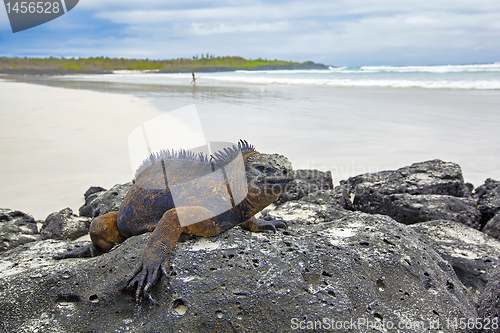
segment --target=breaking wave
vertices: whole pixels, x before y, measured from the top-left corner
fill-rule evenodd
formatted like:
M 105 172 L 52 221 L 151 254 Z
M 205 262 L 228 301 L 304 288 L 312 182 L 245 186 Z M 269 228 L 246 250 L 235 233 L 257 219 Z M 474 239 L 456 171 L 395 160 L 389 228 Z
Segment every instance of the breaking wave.
M 203 79 L 218 82 L 247 84 L 266 85 L 320 86 L 331 87 L 369 87 L 402 88 L 449 89 L 467 89 L 500 90 L 500 63 L 492 64 L 453 65 L 441 66 L 406 66 L 402 67 L 390 66 L 337 67 L 331 67 L 327 70 L 282 70 L 250 71 L 240 71 L 225 73 L 217 73 L 203 74 Z

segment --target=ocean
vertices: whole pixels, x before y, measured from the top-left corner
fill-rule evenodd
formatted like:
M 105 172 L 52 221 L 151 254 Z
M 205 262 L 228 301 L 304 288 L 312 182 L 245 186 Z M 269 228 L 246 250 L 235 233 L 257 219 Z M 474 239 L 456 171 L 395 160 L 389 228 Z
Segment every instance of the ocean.
M 380 66 L 370 66 L 353 68 L 345 67 L 336 68 L 332 67 L 328 70 L 314 70 L 241 71 L 203 75 L 202 79 L 214 82 L 228 82 L 249 84 L 280 85 L 338 87 L 370 87 L 403 88 L 452 89 L 486 89 L 491 90 L 500 89 L 500 63 L 493 64 L 450 66 L 414 66 L 402 67 Z
M 384 66 L 340 67 L 331 67 L 327 70 L 293 70 L 239 71 L 210 73 L 202 72 L 197 74 L 198 83 L 227 83 L 262 85 L 274 85 L 312 87 L 367 87 L 400 88 L 451 89 L 500 90 L 500 62 L 491 64 L 456 65 L 440 66 L 408 66 L 404 67 Z M 191 73 L 157 74 L 153 76 L 148 73 L 142 73 L 138 71 L 116 71 L 114 75 L 78 77 L 84 80 L 144 84 L 168 84 L 173 80 L 181 80 L 186 81 L 191 79 Z

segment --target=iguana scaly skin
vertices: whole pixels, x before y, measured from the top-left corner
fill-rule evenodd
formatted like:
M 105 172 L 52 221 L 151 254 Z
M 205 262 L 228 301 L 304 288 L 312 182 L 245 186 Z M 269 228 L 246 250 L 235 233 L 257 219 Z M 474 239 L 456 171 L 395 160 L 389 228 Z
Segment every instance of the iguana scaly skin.
M 286 222 L 279 220 L 273 221 L 255 218 L 254 215 L 276 200 L 281 193 L 287 190 L 292 181 L 292 166 L 286 157 L 276 154 L 261 154 L 245 141 L 240 141 L 238 145 L 212 155 L 210 159 L 203 155 L 182 151 L 176 152 L 164 151 L 159 154 L 150 156 L 137 171 L 133 185 L 125 197 L 118 212 L 111 212 L 95 218 L 92 222 L 89 231 L 92 243 L 85 247 L 54 257 L 56 259 L 93 256 L 106 252 L 129 237 L 147 232 L 152 232 L 147 245 L 135 268 L 129 281 L 130 286 L 136 286 L 136 299 L 139 300 L 141 294 L 153 301 L 149 291 L 161 275 L 160 270 L 167 276 L 171 251 L 182 233 L 207 237 L 217 235 L 237 225 L 252 231 L 274 230 L 286 227 Z

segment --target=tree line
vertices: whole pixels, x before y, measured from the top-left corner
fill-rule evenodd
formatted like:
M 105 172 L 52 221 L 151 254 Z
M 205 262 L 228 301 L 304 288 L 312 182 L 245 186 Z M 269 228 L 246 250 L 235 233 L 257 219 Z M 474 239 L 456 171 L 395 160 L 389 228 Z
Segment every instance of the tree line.
M 191 58 L 181 58 L 165 60 L 116 58 L 102 57 L 76 58 L 59 58 L 55 57 L 41 58 L 16 57 L 14 58 L 0 57 L 0 69 L 19 70 L 23 69 L 40 70 L 56 70 L 89 71 L 139 70 L 168 71 L 179 71 L 194 70 L 201 68 L 213 67 L 218 68 L 222 67 L 227 68 L 250 68 L 264 66 L 281 66 L 298 65 L 299 63 L 288 61 L 261 59 L 246 59 L 240 56 L 217 56 L 207 53 L 200 56 L 196 55 Z

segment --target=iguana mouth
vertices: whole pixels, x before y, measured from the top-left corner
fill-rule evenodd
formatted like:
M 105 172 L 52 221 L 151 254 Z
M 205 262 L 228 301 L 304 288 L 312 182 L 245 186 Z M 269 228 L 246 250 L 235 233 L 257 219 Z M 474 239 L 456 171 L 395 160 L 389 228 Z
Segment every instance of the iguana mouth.
M 294 179 L 291 177 L 287 175 L 288 176 L 266 176 L 261 179 L 258 183 L 259 185 L 265 187 L 263 188 L 273 189 L 273 191 L 276 191 L 276 188 L 279 188 L 280 192 L 284 192 L 290 189 L 290 187 L 292 184 Z
M 293 178 L 288 176 L 267 176 L 263 179 L 262 183 L 267 184 L 289 184 L 289 183 L 293 182 Z

